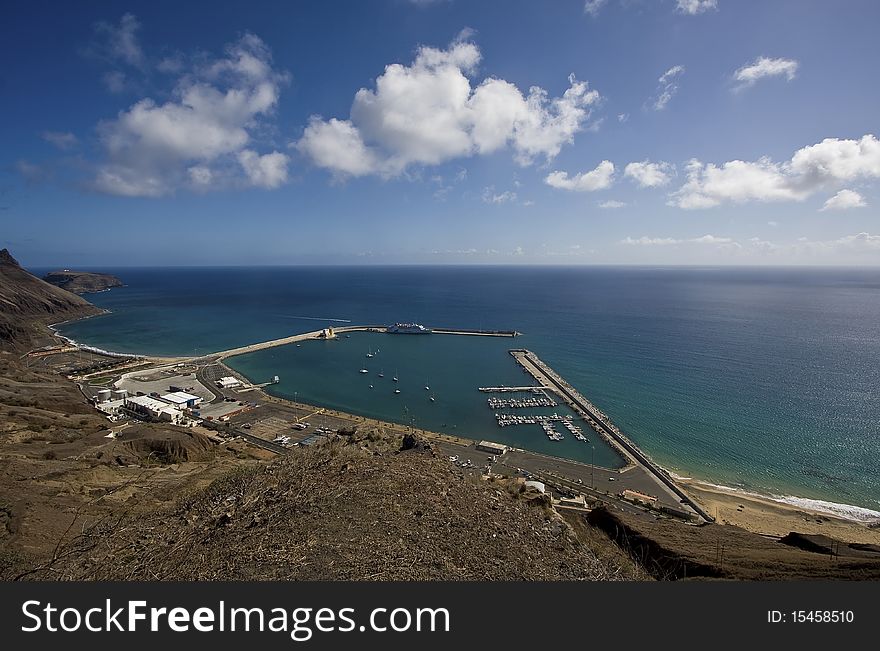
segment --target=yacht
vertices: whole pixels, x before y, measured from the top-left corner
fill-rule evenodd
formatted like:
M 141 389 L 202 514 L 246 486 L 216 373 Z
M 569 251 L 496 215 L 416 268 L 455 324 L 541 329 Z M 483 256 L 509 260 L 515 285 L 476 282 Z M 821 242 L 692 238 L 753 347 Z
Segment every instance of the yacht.
M 362 374 L 364 374 L 368 373 L 368 370 L 366 368 L 362 368 L 359 372 Z
M 395 389 L 394 393 L 396 394 L 400 394 L 401 392 L 401 390 L 399 389 Z

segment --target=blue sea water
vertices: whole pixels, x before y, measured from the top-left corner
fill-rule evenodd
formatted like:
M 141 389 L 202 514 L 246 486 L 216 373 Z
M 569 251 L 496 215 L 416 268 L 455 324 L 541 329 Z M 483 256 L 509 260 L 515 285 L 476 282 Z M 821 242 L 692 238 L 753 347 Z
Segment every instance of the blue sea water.
M 88 296 L 112 314 L 65 325 L 60 331 L 78 341 L 113 351 L 173 355 L 201 354 L 332 325 L 414 321 L 435 326 L 515 329 L 526 334 L 516 340 L 443 336 L 409 337 L 363 334 L 341 342 L 275 349 L 233 359 L 231 363 L 257 381 L 280 375 L 279 393 L 376 417 L 431 427 L 444 424 L 457 434 L 482 422 L 496 441 L 502 435 L 475 386 L 496 377 L 499 385 L 526 379 L 505 352 L 511 346 L 531 348 L 604 411 L 656 461 L 675 472 L 750 491 L 810 498 L 880 510 L 880 269 L 514 267 L 285 267 L 267 268 L 105 269 L 125 280 L 126 287 Z M 363 363 L 383 364 L 386 377 L 398 365 L 409 383 L 399 396 L 360 385 L 365 378 L 356 372 Z M 582 459 L 587 447 L 568 438 L 555 453 Z M 527 439 L 533 446 L 552 446 L 539 431 L 503 433 Z M 428 405 L 423 387 L 426 380 L 436 392 L 437 405 Z M 364 358 L 373 346 L 382 350 L 376 358 Z

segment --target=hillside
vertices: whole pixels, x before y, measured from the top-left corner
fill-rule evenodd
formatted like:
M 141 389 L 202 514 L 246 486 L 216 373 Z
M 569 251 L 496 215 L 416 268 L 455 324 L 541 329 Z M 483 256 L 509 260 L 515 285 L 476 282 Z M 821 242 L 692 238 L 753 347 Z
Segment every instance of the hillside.
M 76 294 L 91 293 L 102 291 L 110 288 L 123 286 L 122 281 L 113 275 L 78 271 L 63 270 L 50 272 L 42 280 Z
M 0 253 L 0 318 L 0 348 L 19 348 L 31 344 L 35 339 L 46 336 L 45 325 L 100 313 L 100 310 L 81 297 L 41 280 L 24 270 L 5 248 Z
M 401 446 L 401 438 L 387 438 L 380 431 L 298 450 L 277 461 L 225 476 L 172 510 L 99 526 L 75 540 L 63 562 L 54 565 L 50 575 L 70 579 L 103 580 L 606 580 L 632 576 L 613 561 L 602 559 L 581 541 L 541 495 L 520 492 L 519 484 L 483 481 L 470 477 L 422 446 Z

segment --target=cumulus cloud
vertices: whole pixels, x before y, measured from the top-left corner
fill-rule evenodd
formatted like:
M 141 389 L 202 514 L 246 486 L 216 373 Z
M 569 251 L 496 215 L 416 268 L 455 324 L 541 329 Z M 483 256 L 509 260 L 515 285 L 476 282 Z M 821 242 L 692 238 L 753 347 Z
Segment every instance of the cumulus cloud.
M 44 131 L 41 135 L 42 138 L 59 149 L 64 150 L 70 150 L 78 144 L 78 139 L 73 133 L 67 132 Z
M 677 10 L 685 14 L 694 15 L 713 9 L 717 9 L 717 0 L 676 0 L 677 4 Z
M 667 70 L 658 79 L 659 84 L 655 96 L 652 100 L 653 109 L 657 111 L 663 110 L 677 92 L 679 88 L 677 80 L 685 71 L 685 67 L 681 65 L 676 65 Z
M 740 68 L 734 73 L 733 78 L 739 85 L 735 88 L 740 89 L 754 85 L 758 81 L 766 77 L 783 76 L 789 81 L 794 80 L 799 65 L 797 61 L 791 59 L 777 58 L 769 58 L 761 56 L 753 62 Z
M 102 121 L 97 128 L 105 159 L 99 166 L 93 184 L 98 191 L 125 196 L 162 196 L 182 187 L 205 189 L 240 185 L 273 188 L 286 181 L 288 157 L 276 151 L 260 156 L 252 147 L 252 135 L 274 111 L 285 75 L 272 69 L 271 54 L 263 42 L 254 34 L 246 34 L 228 47 L 224 58 L 200 62 L 194 69 L 178 78 L 169 101 L 159 103 L 146 97 L 119 113 L 115 119 Z
M 734 160 L 718 165 L 692 160 L 687 165 L 687 181 L 680 189 L 670 195 L 669 205 L 687 209 L 710 208 L 729 201 L 739 203 L 751 201 L 767 202 L 778 201 L 801 201 L 821 189 L 861 179 L 880 177 L 880 141 L 869 133 L 858 140 L 830 138 L 798 150 L 788 162 L 777 163 L 765 157 L 753 162 Z
M 831 210 L 843 210 L 863 207 L 867 206 L 863 196 L 853 190 L 843 189 L 838 192 L 832 197 L 828 199 L 820 210 L 824 211 Z
M 471 80 L 481 59 L 480 49 L 473 43 L 459 38 L 446 49 L 420 47 L 411 65 L 390 64 L 376 80 L 374 89 L 361 88 L 355 95 L 349 119 L 312 117 L 295 147 L 316 165 L 341 175 L 360 176 L 370 174 L 393 176 L 401 174 L 411 165 L 434 165 L 456 158 L 495 152 L 507 146 L 512 147 L 518 164 L 527 165 L 537 158 L 551 159 L 583 129 L 599 94 L 573 76 L 569 76 L 569 87 L 560 97 L 550 98 L 543 88 L 532 87 L 525 96 L 513 83 L 490 77 L 473 87 Z
M 608 201 L 603 201 L 598 204 L 601 209 L 617 209 L 622 208 L 627 206 L 627 203 L 615 200 L 606 200 Z
M 624 170 L 624 176 L 632 179 L 640 186 L 644 188 L 649 188 L 660 187 L 667 184 L 671 179 L 675 172 L 674 166 L 669 163 L 661 161 L 656 163 L 647 160 L 627 164 Z
M 612 162 L 604 159 L 596 168 L 590 171 L 576 174 L 571 178 L 567 172 L 561 171 L 552 171 L 545 179 L 545 183 L 555 188 L 572 191 L 585 192 L 601 190 L 607 188 L 612 184 L 615 168 Z

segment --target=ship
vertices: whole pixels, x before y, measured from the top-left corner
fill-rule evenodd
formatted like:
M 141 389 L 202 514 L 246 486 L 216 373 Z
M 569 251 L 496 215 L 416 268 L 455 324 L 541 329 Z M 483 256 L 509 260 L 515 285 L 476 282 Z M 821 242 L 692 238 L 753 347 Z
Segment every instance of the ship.
M 387 327 L 386 332 L 396 334 L 431 334 L 433 330 L 417 323 L 397 323 Z

